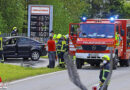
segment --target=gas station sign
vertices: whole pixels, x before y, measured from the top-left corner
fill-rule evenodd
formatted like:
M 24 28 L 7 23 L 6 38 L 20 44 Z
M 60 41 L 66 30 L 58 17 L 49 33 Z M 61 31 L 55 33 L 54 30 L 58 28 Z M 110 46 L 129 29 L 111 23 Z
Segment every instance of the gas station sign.
M 49 36 L 49 32 L 52 30 L 53 14 L 53 6 L 47 5 L 29 5 L 28 14 L 28 37 L 33 38 L 42 42 L 47 40 Z

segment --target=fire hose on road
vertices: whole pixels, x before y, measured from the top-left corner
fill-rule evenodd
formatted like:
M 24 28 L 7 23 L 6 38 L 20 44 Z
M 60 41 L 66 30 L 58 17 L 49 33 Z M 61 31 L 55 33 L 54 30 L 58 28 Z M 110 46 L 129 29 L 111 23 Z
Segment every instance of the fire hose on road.
M 102 90 L 104 90 L 105 86 L 106 87 L 110 80 L 112 75 L 113 67 L 113 51 L 112 53 L 113 48 L 111 48 L 110 59 L 110 71 L 107 77 L 107 78 L 104 83 L 101 89 Z
M 64 57 L 67 67 L 69 76 L 71 81 L 82 90 L 88 90 L 83 84 L 80 79 L 79 76 L 78 72 L 77 71 L 76 65 L 74 63 L 72 59 L 72 56 L 69 55 L 67 51 L 64 55 Z
M 83 83 L 81 81 L 79 75 L 77 71 L 76 65 L 75 65 L 73 60 L 72 57 L 72 55 L 71 57 L 67 51 L 64 55 L 64 58 L 67 66 L 68 72 L 69 77 L 72 82 L 82 90 L 88 90 L 87 87 L 85 87 Z M 112 75 L 113 65 L 113 54 L 112 49 L 111 47 L 110 61 L 110 71 L 107 77 L 107 78 L 103 84 L 103 85 L 100 90 L 104 90 L 105 86 L 106 87 L 110 80 Z

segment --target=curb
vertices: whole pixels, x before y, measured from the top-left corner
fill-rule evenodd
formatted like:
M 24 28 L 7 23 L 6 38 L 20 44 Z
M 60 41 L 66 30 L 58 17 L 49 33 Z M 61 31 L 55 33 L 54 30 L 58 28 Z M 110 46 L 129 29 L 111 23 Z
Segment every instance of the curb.
M 39 75 L 35 76 L 29 77 L 22 79 L 17 80 L 10 82 L 9 81 L 9 85 L 13 85 L 17 83 L 22 82 L 28 80 L 29 80 L 40 77 L 51 75 L 59 73 L 66 71 L 67 70 L 61 70 L 63 71 L 59 71 L 46 74 Z

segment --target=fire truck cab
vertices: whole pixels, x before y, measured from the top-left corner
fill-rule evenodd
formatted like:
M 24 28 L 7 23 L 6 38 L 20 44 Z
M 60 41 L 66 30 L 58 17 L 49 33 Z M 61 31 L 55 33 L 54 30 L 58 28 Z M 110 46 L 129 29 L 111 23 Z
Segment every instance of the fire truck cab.
M 113 68 L 116 69 L 117 67 L 118 61 L 120 64 L 120 66 L 129 66 L 130 52 L 130 19 L 115 19 L 117 20 L 111 19 L 113 20 L 107 19 L 89 19 L 84 22 L 76 23 L 71 23 L 69 26 L 69 53 L 72 55 L 76 56 L 76 62 L 77 68 L 83 68 L 81 67 L 85 64 L 83 63 L 86 62 L 92 66 L 100 66 L 101 61 L 102 63 L 102 57 L 105 55 L 109 55 L 110 57 L 110 51 L 112 47 L 113 55 Z

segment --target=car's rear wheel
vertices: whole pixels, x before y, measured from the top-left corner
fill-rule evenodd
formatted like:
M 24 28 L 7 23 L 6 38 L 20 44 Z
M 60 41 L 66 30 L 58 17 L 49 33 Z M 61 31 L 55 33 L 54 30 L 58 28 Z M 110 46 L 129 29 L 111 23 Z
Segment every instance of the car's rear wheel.
M 32 51 L 31 55 L 31 59 L 35 61 L 39 60 L 40 56 L 40 53 L 37 51 Z
M 76 58 L 76 63 L 77 69 L 81 69 L 82 68 L 82 64 L 81 59 Z

